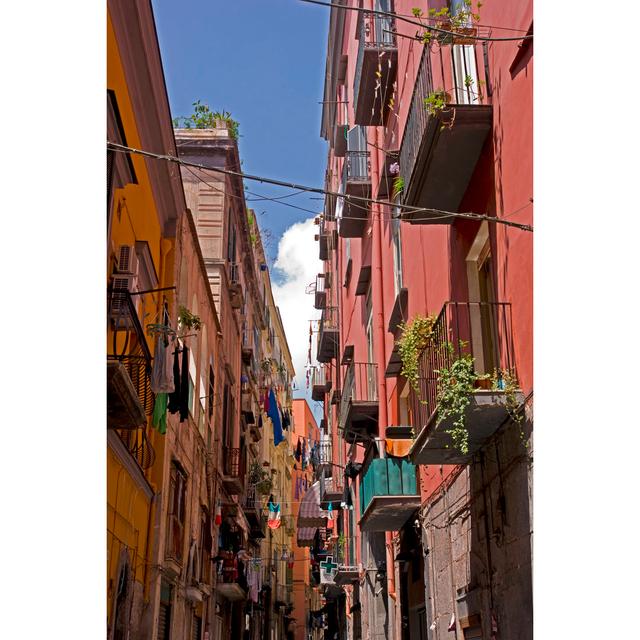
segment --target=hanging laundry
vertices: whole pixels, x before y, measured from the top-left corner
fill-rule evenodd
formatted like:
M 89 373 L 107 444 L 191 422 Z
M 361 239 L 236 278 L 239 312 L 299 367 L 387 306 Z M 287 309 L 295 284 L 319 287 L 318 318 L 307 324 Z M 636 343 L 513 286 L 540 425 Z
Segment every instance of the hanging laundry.
M 152 372 L 150 384 L 151 390 L 155 393 L 170 393 L 174 391 L 174 383 L 172 375 L 172 365 L 170 355 L 170 346 L 165 343 L 165 337 L 159 334 L 156 339 Z
M 174 352 L 173 367 L 173 371 L 174 391 L 169 396 L 168 411 L 173 414 L 178 413 L 180 406 L 180 377 L 179 354 L 179 349 L 177 345 Z
M 258 419 L 258 428 L 261 429 L 263 428 L 263 423 L 262 416 L 263 415 L 259 414 Z
M 302 460 L 302 470 L 306 469 L 307 463 L 306 443 L 303 437 L 302 442 L 302 450 L 301 454 Z
M 166 432 L 167 422 L 167 405 L 168 397 L 167 393 L 158 393 L 155 398 L 152 420 L 153 427 L 157 429 L 159 433 L 164 435 Z
M 280 418 L 279 411 L 273 390 L 270 390 L 268 398 L 269 402 L 269 410 L 267 414 L 272 421 L 274 433 L 274 446 L 278 446 L 284 439 Z
M 189 367 L 188 348 L 183 345 L 182 354 L 183 354 L 182 361 L 179 404 L 180 422 L 184 422 L 188 417 L 189 411 Z
M 268 507 L 269 511 L 268 522 L 268 527 L 271 529 L 276 529 L 280 527 L 281 521 L 281 515 L 280 504 L 275 504 L 270 500 Z
M 300 437 L 298 440 L 296 449 L 295 454 L 295 459 L 299 462 L 303 461 L 302 460 L 302 450 Z
M 222 523 L 222 510 L 220 501 L 218 501 L 216 506 L 214 523 L 219 528 Z
M 333 509 L 331 501 L 328 506 L 327 513 L 327 519 L 326 528 L 329 529 L 333 529 L 334 526 Z
M 290 415 L 287 409 L 284 413 L 283 411 L 283 429 L 287 431 L 291 423 L 290 419 Z
M 270 402 L 269 394 L 269 390 L 265 389 L 264 404 L 264 411 L 267 415 L 269 414 Z
M 348 476 L 345 476 L 344 488 L 343 495 L 341 503 L 341 508 L 344 510 L 353 510 L 353 504 L 351 492 L 349 486 L 349 480 Z

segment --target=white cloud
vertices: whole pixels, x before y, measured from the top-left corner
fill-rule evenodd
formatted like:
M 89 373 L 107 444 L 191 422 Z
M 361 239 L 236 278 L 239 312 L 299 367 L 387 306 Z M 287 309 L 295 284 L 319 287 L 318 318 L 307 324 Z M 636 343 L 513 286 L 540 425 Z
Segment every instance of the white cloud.
M 309 346 L 309 320 L 320 318 L 320 312 L 313 307 L 314 296 L 304 292 L 313 282 L 323 266 L 318 257 L 318 243 L 313 239 L 319 228 L 313 223 L 314 217 L 286 228 L 279 242 L 277 255 L 274 265 L 279 283 L 273 282 L 272 286 L 275 303 L 279 307 L 283 322 L 296 373 L 296 388 L 310 399 L 310 393 L 306 393 L 306 365 Z

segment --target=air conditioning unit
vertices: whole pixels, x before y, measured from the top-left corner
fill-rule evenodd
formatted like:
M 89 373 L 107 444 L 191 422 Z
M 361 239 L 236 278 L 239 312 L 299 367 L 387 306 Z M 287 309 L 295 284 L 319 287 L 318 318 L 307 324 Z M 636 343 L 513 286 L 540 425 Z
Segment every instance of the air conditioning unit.
M 129 326 L 131 320 L 127 306 L 127 299 L 126 292 L 132 292 L 136 289 L 138 269 L 138 259 L 135 251 L 135 247 L 131 245 L 120 245 L 117 257 L 117 263 L 114 269 L 111 280 L 111 299 L 109 302 L 110 317 L 121 327 Z
M 116 271 L 119 274 L 126 274 L 132 276 L 136 276 L 138 272 L 138 258 L 136 254 L 135 247 L 132 245 L 120 245 L 118 253 Z

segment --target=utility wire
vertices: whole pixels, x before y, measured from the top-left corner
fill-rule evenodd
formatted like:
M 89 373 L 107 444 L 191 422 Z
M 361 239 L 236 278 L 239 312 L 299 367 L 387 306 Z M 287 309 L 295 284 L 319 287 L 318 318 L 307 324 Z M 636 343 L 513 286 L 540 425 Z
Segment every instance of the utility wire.
M 520 41 L 528 39 L 533 39 L 533 34 L 527 34 L 522 36 L 512 37 L 495 38 L 482 36 L 473 36 L 426 25 L 424 23 L 413 20 L 396 13 L 342 5 L 318 0 L 299 0 L 299 1 L 327 7 L 354 11 L 391 17 L 404 22 L 421 27 L 430 31 L 451 35 L 459 35 L 469 39 L 494 42 L 501 41 Z
M 248 180 L 299 190 L 342 198 L 349 202 L 353 200 L 369 204 L 376 204 L 404 209 L 406 213 L 422 213 L 434 215 L 438 217 L 450 217 L 475 220 L 485 220 L 493 223 L 506 225 L 526 231 L 533 232 L 533 226 L 513 222 L 485 214 L 452 212 L 429 208 L 423 208 L 391 203 L 387 201 L 340 193 L 319 188 L 302 185 L 215 167 L 210 167 L 196 163 L 189 162 L 173 156 L 148 152 L 108 141 L 107 145 L 111 150 L 128 153 L 132 153 L 144 156 L 176 163 L 185 166 L 239 177 Z M 281 204 L 297 208 L 301 208 L 294 205 L 278 201 Z M 433 220 L 433 217 L 425 217 L 424 220 Z M 414 218 L 416 222 L 422 219 Z

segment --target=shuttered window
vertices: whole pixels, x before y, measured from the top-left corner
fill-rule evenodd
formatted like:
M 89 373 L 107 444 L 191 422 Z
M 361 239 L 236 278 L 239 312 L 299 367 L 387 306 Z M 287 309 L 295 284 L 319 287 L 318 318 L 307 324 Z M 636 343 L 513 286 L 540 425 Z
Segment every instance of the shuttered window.
M 161 585 L 160 607 L 159 611 L 158 630 L 157 640 L 170 640 L 171 636 L 170 630 L 171 624 L 171 613 L 172 589 L 171 585 L 163 581 Z

